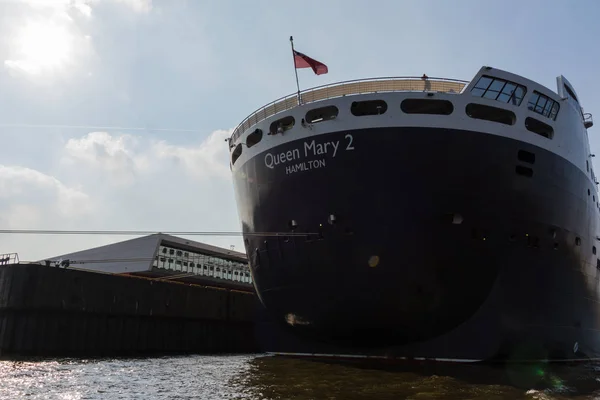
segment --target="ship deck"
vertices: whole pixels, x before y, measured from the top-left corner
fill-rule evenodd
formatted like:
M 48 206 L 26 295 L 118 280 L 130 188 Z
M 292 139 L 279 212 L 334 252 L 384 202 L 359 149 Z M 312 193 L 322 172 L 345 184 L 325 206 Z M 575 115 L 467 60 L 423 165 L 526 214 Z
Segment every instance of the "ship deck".
M 242 121 L 234 130 L 230 138 L 230 147 L 248 128 L 280 112 L 291 109 L 299 105 L 307 104 L 329 99 L 340 97 L 373 93 L 398 92 L 422 92 L 422 91 L 460 94 L 469 81 L 430 77 L 384 77 L 382 78 L 371 78 L 338 82 L 307 89 L 299 93 L 294 93 L 275 100 L 257 109 Z

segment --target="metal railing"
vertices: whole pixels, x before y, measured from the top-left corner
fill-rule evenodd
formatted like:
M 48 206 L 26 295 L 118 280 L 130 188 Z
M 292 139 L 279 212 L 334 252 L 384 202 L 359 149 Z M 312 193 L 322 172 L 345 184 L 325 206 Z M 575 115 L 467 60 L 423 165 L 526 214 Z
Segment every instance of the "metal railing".
M 8 253 L 4 254 L 0 254 L 0 265 L 20 264 L 19 263 L 19 258 L 17 253 Z
M 300 92 L 301 105 L 323 100 L 351 95 L 392 92 L 419 91 L 454 93 L 460 93 L 469 81 L 440 78 L 402 77 L 383 77 L 339 82 L 311 88 Z M 251 126 L 275 114 L 298 106 L 298 94 L 294 93 L 278 99 L 256 110 L 243 120 L 234 130 L 229 141 L 230 146 L 245 131 Z

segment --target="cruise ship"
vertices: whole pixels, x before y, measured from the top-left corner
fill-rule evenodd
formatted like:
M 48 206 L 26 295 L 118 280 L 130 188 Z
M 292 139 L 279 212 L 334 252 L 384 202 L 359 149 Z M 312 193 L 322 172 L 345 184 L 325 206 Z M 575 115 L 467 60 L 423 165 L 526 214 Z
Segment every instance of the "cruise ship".
M 384 357 L 389 358 L 467 362 L 500 360 L 529 361 L 591 360 L 600 357 L 600 236 L 598 230 L 600 207 L 588 136 L 593 116 L 584 112 L 575 90 L 564 76 L 557 77 L 557 91 L 513 73 L 484 65 L 470 81 L 423 77 L 363 79 L 326 85 L 281 98 L 253 112 L 234 131 L 228 141 L 236 200 L 255 289 L 268 315 L 290 342 L 273 339 L 271 352 L 289 354 Z

